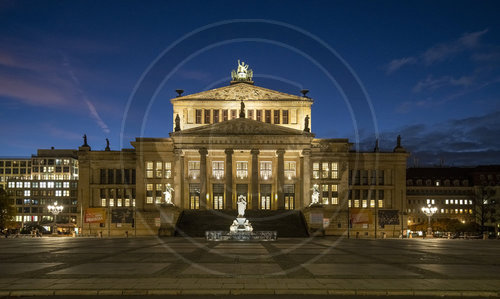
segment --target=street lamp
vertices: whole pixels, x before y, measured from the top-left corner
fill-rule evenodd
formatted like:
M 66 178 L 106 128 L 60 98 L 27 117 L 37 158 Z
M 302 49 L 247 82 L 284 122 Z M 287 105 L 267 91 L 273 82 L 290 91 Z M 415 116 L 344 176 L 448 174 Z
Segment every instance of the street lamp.
M 54 225 L 52 229 L 53 230 L 52 233 L 54 233 L 55 229 L 54 230 L 56 223 L 56 216 L 63 211 L 63 206 L 58 206 L 57 201 L 53 203 L 55 204 L 53 205 L 49 205 L 48 207 L 48 211 L 54 215 Z
M 435 207 L 431 206 L 431 204 L 428 204 L 427 207 L 422 207 L 422 211 L 427 217 L 428 215 L 428 223 L 427 236 L 432 237 L 432 233 L 431 218 L 433 214 L 435 214 L 438 209 Z

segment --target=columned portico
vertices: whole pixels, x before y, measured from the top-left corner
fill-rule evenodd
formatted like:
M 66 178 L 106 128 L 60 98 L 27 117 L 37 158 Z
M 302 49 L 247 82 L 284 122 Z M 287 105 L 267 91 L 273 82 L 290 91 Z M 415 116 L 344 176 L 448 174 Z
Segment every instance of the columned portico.
M 232 160 L 232 156 L 235 150 L 231 149 L 226 149 L 225 151 L 226 157 L 226 161 L 225 182 L 225 208 L 227 209 L 231 209 L 234 207 L 232 206 L 233 200 L 232 202 L 233 196 L 233 177 Z
M 207 209 L 207 162 L 206 160 L 208 152 L 206 148 L 201 148 L 200 150 L 199 148 L 200 160 L 200 209 Z
M 250 152 L 252 156 L 251 172 L 252 200 L 252 208 L 253 210 L 257 210 L 259 205 L 259 181 L 258 160 L 258 156 L 260 152 L 258 149 L 252 149 Z
M 276 151 L 277 157 L 277 189 L 278 198 L 277 207 L 279 209 L 285 209 L 284 192 L 283 193 L 284 183 L 284 156 L 285 150 L 283 149 L 279 149 Z

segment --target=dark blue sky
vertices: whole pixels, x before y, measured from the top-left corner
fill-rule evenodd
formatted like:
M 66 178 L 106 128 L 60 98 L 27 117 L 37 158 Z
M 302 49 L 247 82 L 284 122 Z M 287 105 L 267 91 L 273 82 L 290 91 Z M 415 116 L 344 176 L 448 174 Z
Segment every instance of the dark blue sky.
M 312 114 L 312 130 L 320 138 L 349 138 L 363 150 L 372 150 L 375 138 L 379 137 L 382 149 L 392 150 L 398 133 L 402 135 L 404 145 L 412 154 L 410 165 L 418 159 L 420 165 L 438 164 L 441 158 L 449 165 L 500 164 L 500 22 L 498 16 L 500 2 L 492 1 L 171 1 L 1 1 L 0 8 L 0 156 L 30 156 L 39 148 L 75 148 L 82 144 L 81 136 L 86 133 L 93 149 L 103 149 L 108 137 L 113 150 L 130 146 L 129 142 L 136 136 L 165 137 L 172 130 L 172 115 L 169 100 L 178 88 L 193 93 L 228 84 L 230 72 L 240 59 L 250 64 L 257 85 L 294 94 L 305 88 L 315 101 Z M 146 73 L 151 65 L 155 73 Z

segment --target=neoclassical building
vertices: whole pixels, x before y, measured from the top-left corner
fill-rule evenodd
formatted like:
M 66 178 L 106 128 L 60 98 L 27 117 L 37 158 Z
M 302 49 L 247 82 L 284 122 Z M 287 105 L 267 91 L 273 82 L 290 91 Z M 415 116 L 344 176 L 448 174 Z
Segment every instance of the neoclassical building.
M 131 149 L 95 151 L 86 143 L 79 148 L 80 179 L 78 189 L 83 215 L 81 223 L 84 235 L 156 235 L 167 226 L 172 229 L 178 224 L 179 215 L 189 210 L 211 211 L 236 209 L 236 199 L 243 195 L 248 203 L 247 209 L 277 211 L 295 210 L 303 214 L 307 228 L 311 231 L 318 230 L 330 235 L 349 234 L 359 236 L 399 236 L 407 227 L 403 212 L 406 207 L 406 161 L 408 154 L 399 142 L 392 152 L 380 152 L 377 147 L 373 152 L 354 152 L 348 139 L 317 139 L 311 131 L 311 107 L 313 101 L 304 90 L 301 96 L 287 94 L 254 85 L 248 65 L 239 64 L 237 70 L 233 71 L 230 85 L 185 96 L 178 90 L 178 96 L 171 100 L 174 116 L 173 131 L 165 138 L 136 138 Z M 166 204 L 170 197 L 173 205 Z

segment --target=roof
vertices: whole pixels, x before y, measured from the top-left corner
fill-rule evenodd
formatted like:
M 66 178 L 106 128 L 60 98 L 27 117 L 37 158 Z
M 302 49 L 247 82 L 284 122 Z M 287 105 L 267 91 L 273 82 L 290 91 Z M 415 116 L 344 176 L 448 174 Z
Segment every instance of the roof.
M 304 101 L 313 102 L 311 98 L 289 94 L 265 88 L 242 82 L 214 89 L 192 94 L 190 95 L 182 96 L 171 99 L 171 101 L 194 100 L 212 100 L 235 101 L 269 100 L 280 101 Z

